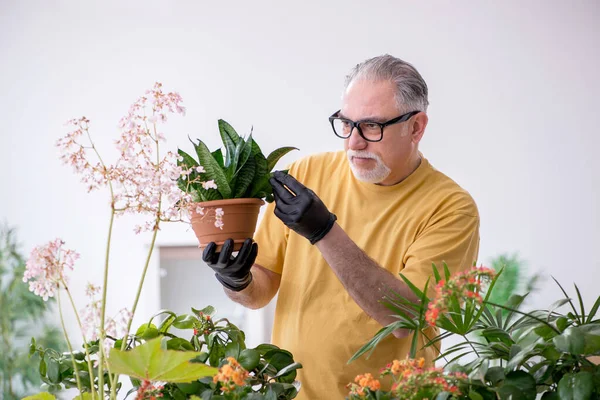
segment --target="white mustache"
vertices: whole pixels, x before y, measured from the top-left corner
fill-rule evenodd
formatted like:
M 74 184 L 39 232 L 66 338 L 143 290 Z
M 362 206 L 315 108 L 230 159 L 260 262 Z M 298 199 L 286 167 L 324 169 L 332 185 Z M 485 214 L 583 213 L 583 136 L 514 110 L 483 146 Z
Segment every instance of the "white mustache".
M 348 157 L 368 158 L 369 159 L 379 160 L 378 156 L 372 153 L 364 151 L 362 151 L 348 150 L 347 153 Z

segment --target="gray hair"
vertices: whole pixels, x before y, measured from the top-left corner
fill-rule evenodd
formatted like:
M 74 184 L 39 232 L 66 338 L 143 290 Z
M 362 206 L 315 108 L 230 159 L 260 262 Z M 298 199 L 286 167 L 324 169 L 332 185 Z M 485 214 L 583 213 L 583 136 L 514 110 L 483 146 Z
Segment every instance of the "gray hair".
M 396 102 L 400 111 L 412 111 L 416 110 L 426 112 L 429 104 L 428 99 L 428 88 L 424 80 L 415 67 L 409 63 L 387 54 L 368 59 L 355 66 L 345 80 L 344 91 L 354 80 L 364 79 L 376 81 L 389 81 L 395 85 L 396 89 Z

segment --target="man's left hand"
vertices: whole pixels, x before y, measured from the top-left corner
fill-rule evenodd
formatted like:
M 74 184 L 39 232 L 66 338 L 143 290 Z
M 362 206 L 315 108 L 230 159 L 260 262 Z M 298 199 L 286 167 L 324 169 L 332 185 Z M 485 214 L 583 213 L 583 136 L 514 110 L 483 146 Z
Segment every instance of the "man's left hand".
M 333 226 L 337 218 L 336 215 L 330 212 L 318 196 L 311 190 L 307 188 L 290 175 L 277 171 L 270 180 L 272 186 L 276 205 L 274 214 L 287 226 L 292 230 L 308 239 L 312 245 L 323 238 L 330 230 Z

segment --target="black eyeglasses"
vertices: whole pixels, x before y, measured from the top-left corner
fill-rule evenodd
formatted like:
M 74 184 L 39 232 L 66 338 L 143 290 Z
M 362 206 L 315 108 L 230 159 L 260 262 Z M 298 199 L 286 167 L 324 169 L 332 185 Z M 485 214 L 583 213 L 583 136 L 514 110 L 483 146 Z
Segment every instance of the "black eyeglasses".
M 350 137 L 354 128 L 357 128 L 360 136 L 367 141 L 372 142 L 377 142 L 382 140 L 383 136 L 383 131 L 385 127 L 394 124 L 407 121 L 413 116 L 419 113 L 421 111 L 412 111 L 390 120 L 382 123 L 374 121 L 366 120 L 353 121 L 346 118 L 339 117 L 340 109 L 333 114 L 329 118 L 331 125 L 336 136 L 345 139 Z

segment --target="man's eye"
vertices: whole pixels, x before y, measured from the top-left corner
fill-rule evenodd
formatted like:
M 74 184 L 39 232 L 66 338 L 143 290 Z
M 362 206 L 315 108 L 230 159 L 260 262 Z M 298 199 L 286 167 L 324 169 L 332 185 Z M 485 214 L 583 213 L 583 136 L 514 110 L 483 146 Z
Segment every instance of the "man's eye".
M 366 123 L 362 123 L 361 125 L 363 129 L 372 130 L 379 129 L 379 125 L 375 123 L 364 122 Z

